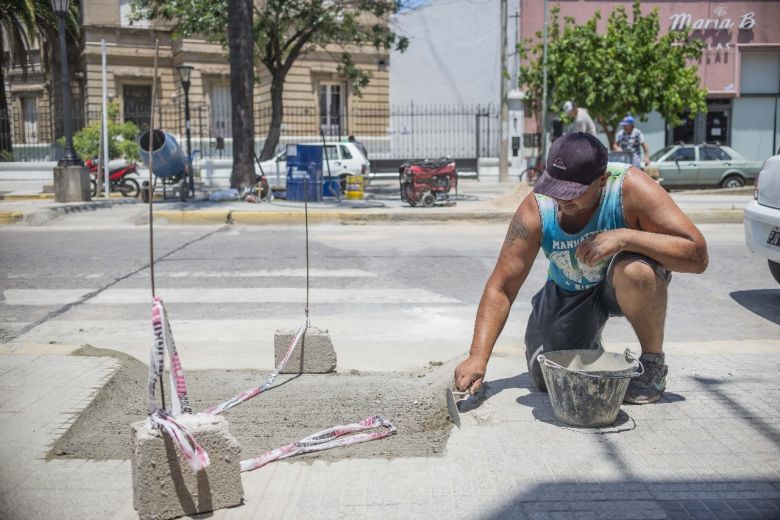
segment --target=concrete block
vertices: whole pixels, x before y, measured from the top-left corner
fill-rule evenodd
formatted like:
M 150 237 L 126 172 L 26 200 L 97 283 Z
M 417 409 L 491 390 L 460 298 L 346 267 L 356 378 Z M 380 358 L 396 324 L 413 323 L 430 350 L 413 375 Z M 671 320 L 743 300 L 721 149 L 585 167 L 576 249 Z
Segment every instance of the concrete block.
M 222 508 L 240 505 L 244 496 L 240 475 L 240 444 L 230 433 L 227 420 L 221 416 L 211 416 L 203 414 L 181 414 L 176 421 L 189 429 L 196 441 L 209 453 L 210 465 L 196 474 L 190 468 L 169 436 L 150 426 L 149 420 L 131 424 L 133 503 L 141 519 L 167 519 L 207 512 Z
M 337 359 L 328 330 L 323 330 L 310 326 L 301 339 L 299 344 L 293 352 L 286 366 L 280 373 L 285 374 L 314 373 L 329 373 L 335 371 Z M 276 330 L 274 338 L 275 362 L 277 366 L 285 354 L 297 331 L 293 330 Z
M 74 166 L 59 166 L 54 168 L 53 172 L 55 200 L 58 202 L 70 202 L 91 201 L 90 186 L 90 182 L 88 169 L 82 165 L 76 165 Z

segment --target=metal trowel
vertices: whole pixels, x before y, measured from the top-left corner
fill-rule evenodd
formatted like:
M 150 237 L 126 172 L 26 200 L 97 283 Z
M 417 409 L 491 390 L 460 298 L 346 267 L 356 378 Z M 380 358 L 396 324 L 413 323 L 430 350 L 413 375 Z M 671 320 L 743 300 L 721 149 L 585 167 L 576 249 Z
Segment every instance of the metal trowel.
M 459 429 L 461 426 L 461 422 L 459 410 L 457 404 L 459 402 L 468 398 L 470 394 L 468 391 L 454 391 L 450 388 L 446 388 L 445 392 L 449 417 L 449 418 Z

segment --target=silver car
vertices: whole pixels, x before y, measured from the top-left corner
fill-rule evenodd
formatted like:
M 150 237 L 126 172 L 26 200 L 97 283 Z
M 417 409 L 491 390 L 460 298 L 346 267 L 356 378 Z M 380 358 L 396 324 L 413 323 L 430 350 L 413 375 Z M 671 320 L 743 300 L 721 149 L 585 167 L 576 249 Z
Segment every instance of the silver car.
M 651 155 L 649 164 L 645 169 L 652 175 L 661 177 L 661 186 L 668 188 L 711 187 L 737 188 L 753 182 L 761 168 L 763 162 L 745 159 L 731 147 L 711 144 L 692 145 L 686 144 L 680 144 L 665 147 Z

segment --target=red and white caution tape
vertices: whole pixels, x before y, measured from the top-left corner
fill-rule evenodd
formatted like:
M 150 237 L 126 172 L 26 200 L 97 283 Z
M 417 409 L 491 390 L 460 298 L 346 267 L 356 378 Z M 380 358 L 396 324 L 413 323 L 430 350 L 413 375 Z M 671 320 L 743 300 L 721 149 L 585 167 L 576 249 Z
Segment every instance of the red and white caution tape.
M 166 349 L 171 362 L 170 377 L 171 399 L 172 410 L 171 415 L 175 417 L 183 413 L 191 413 L 191 407 L 189 401 L 184 373 L 174 341 L 166 311 L 162 299 L 154 296 L 152 307 L 153 341 L 150 357 L 150 367 L 147 387 L 148 397 L 148 413 L 151 414 L 158 408 L 156 400 L 155 389 L 157 379 L 162 376 L 165 364 L 164 359 Z
M 155 297 L 153 301 L 152 317 L 154 336 L 150 357 L 150 365 L 147 389 L 149 419 L 152 425 L 166 432 L 178 447 L 189 466 L 195 473 L 210 465 L 208 454 L 196 441 L 189 431 L 173 418 L 183 413 L 191 413 L 184 373 L 175 345 L 166 312 L 161 298 Z M 373 416 L 356 423 L 334 427 L 313 434 L 305 438 L 270 451 L 259 457 L 241 461 L 241 471 L 248 471 L 259 468 L 271 462 L 303 454 L 385 438 L 397 434 L 395 426 L 381 416 Z M 242 393 L 218 405 L 208 408 L 205 413 L 211 415 L 217 415 L 249 399 L 270 388 L 278 375 L 286 365 L 308 326 L 308 319 L 298 330 L 285 354 L 273 372 L 263 384 Z M 155 391 L 157 379 L 162 376 L 164 369 L 164 356 L 167 349 L 171 361 L 170 380 L 171 388 L 172 414 L 157 406 Z M 371 432 L 366 431 L 380 427 L 384 428 Z
M 207 453 L 197 442 L 189 431 L 164 410 L 158 409 L 148 417 L 152 424 L 166 432 L 179 448 L 179 450 L 193 472 L 197 472 L 205 468 L 209 465 L 209 457 Z
M 308 327 L 308 323 L 303 323 L 292 340 L 290 346 L 274 371 L 262 385 L 248 390 L 218 405 L 208 408 L 205 413 L 211 415 L 217 415 L 255 396 L 271 387 L 274 381 L 289 360 L 293 351 Z
M 335 427 L 318 432 L 296 442 L 291 443 L 270 451 L 259 457 L 241 461 L 241 471 L 250 471 L 261 467 L 271 462 L 284 459 L 298 455 L 380 439 L 397 434 L 395 426 L 381 416 L 373 416 L 356 423 Z M 379 427 L 385 428 L 372 432 L 365 432 L 365 430 L 375 429 Z M 340 438 L 351 433 L 357 433 L 348 437 Z

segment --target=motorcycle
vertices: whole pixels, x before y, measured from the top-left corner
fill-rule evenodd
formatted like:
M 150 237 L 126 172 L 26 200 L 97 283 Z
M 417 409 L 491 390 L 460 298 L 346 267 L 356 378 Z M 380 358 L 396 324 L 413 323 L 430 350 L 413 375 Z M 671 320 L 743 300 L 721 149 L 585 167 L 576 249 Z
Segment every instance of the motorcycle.
M 129 163 L 121 160 L 109 162 L 110 191 L 117 191 L 128 197 L 137 197 L 140 192 L 140 186 L 136 180 L 127 176 L 131 174 L 137 174 L 137 165 L 135 162 Z M 103 182 L 101 178 L 102 171 L 97 159 L 88 159 L 85 164 L 89 171 L 90 177 L 91 193 L 92 197 L 96 197 L 98 193 L 98 182 L 102 191 L 103 186 Z

